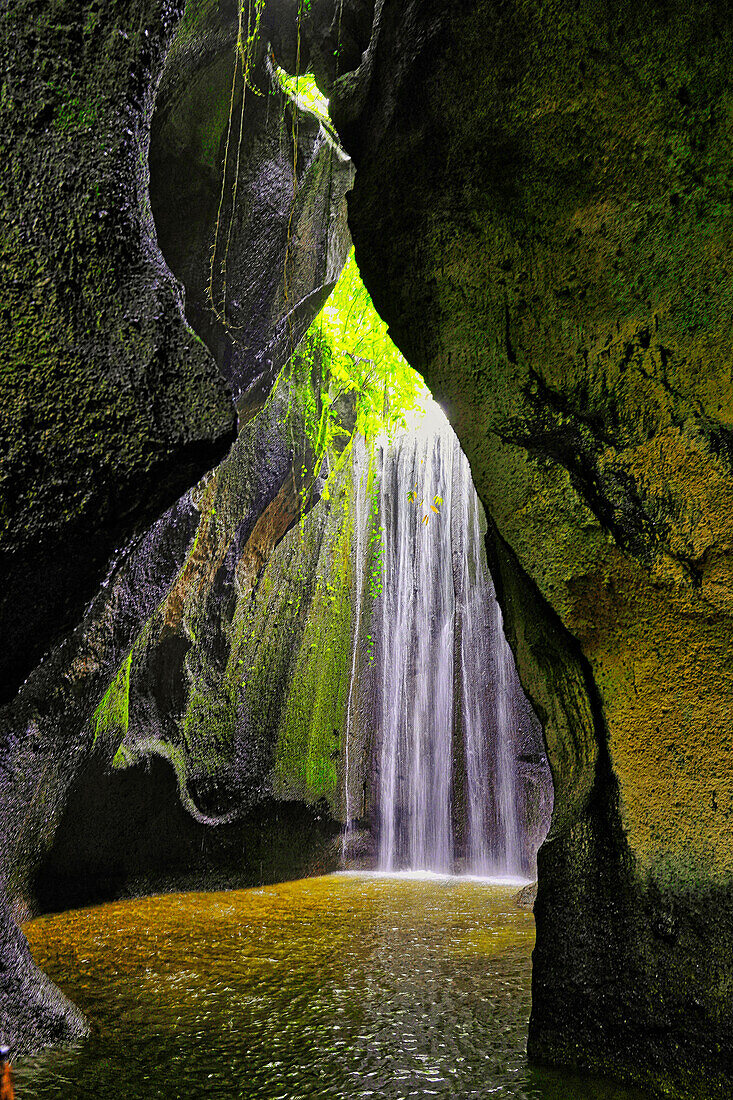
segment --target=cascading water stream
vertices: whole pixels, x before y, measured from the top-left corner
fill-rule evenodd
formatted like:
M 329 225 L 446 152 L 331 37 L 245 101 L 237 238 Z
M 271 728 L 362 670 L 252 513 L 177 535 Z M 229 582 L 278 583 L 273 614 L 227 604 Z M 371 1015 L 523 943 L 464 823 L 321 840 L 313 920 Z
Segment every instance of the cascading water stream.
M 513 658 L 504 634 L 501 610 L 495 597 L 493 603 L 493 650 L 496 681 L 496 705 L 497 753 L 495 790 L 502 848 L 498 854 L 496 870 L 508 875 L 514 874 L 521 864 L 521 847 L 516 810 L 514 768 L 511 733 L 515 720 L 511 683 L 513 670 Z
M 464 476 L 460 501 L 462 542 L 461 547 L 462 572 L 460 593 L 462 600 L 460 651 L 462 671 L 461 683 L 462 722 L 464 735 L 467 799 L 468 866 L 475 874 L 488 874 L 493 870 L 487 820 L 486 777 L 490 771 L 489 747 L 486 735 L 485 709 L 486 701 L 480 688 L 492 659 L 489 629 L 489 619 L 493 594 L 481 552 L 482 543 L 479 514 L 479 503 L 472 485 L 465 486 L 465 459 L 461 465 Z
M 401 437 L 397 444 L 383 447 L 380 501 L 383 536 L 381 661 L 382 671 L 380 728 L 381 736 L 379 800 L 380 824 L 379 866 L 388 872 L 402 866 L 448 872 L 452 866 L 453 841 L 451 813 L 453 685 L 453 634 L 455 605 L 453 587 L 450 522 L 436 502 L 448 498 L 455 448 L 446 431 L 423 430 Z
M 502 633 L 501 617 L 485 559 L 480 507 L 467 462 L 445 417 L 435 405 L 420 428 L 381 446 L 380 516 L 383 544 L 381 570 L 382 584 L 378 651 L 380 667 L 377 708 L 378 744 L 377 758 L 378 868 L 386 872 L 407 869 L 447 873 L 459 868 L 478 875 L 521 873 L 522 847 L 515 795 L 514 680 L 511 653 Z M 463 762 L 461 812 L 455 805 L 457 755 Z M 347 723 L 352 723 L 353 682 Z

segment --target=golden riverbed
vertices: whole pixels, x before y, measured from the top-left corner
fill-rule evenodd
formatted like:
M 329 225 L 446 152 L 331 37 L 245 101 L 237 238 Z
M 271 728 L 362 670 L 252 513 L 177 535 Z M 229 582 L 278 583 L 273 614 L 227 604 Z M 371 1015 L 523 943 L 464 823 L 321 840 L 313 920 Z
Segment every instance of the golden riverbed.
M 337 875 L 236 892 L 169 895 L 121 902 L 39 918 L 25 928 L 35 960 L 86 1013 L 93 1027 L 91 1038 L 72 1051 L 53 1051 L 23 1062 L 16 1069 L 17 1100 L 94 1097 L 98 1100 L 221 1098 L 380 1100 L 436 1097 L 446 1100 L 505 1097 L 539 1100 L 629 1100 L 640 1095 L 607 1085 L 528 1068 L 525 1052 L 534 928 L 532 915 L 513 904 L 517 887 L 468 881 Z

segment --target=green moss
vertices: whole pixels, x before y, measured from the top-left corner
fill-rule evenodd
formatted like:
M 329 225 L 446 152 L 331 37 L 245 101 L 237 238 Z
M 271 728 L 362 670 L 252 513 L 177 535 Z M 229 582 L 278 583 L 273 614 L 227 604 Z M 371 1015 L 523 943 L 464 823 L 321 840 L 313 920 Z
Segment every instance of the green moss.
M 219 9 L 219 0 L 186 0 L 185 9 L 178 28 L 169 56 L 192 46 L 200 35 L 205 34 L 214 21 Z
M 131 650 L 91 718 L 94 730 L 94 744 L 100 737 L 122 739 L 127 735 L 129 723 L 129 695 L 132 652 Z
M 210 690 L 207 686 L 207 679 L 200 677 L 192 688 L 183 724 L 184 737 L 188 752 L 198 765 L 205 765 L 215 772 L 233 743 L 235 715 L 233 701 L 226 691 Z
M 53 124 L 55 129 L 62 132 L 70 132 L 90 128 L 95 125 L 98 111 L 96 102 L 86 102 L 77 96 L 69 96 L 58 107 Z
M 275 786 L 278 797 L 304 797 L 310 801 L 324 797 L 332 802 L 337 792 L 340 756 L 348 693 L 351 644 L 351 600 L 352 582 L 351 549 L 353 520 L 349 513 L 348 495 L 343 491 L 338 527 L 333 547 L 330 572 L 319 577 L 309 613 L 280 731 L 275 762 Z
M 289 75 L 282 69 L 278 67 L 276 70 L 282 89 L 301 109 L 311 111 L 323 122 L 330 123 L 329 108 L 328 100 L 319 89 L 312 74 L 303 74 L 297 77 Z

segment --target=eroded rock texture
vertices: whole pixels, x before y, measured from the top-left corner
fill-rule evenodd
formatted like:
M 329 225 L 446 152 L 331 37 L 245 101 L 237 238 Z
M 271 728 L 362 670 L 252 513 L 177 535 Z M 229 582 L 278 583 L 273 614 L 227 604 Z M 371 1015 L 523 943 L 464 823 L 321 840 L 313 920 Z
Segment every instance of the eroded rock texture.
M 290 807 L 275 803 L 271 795 L 280 793 L 271 779 L 277 746 L 277 720 L 286 699 L 281 682 L 298 649 L 286 614 L 258 619 L 264 657 L 254 676 L 242 658 L 253 638 L 251 596 L 274 550 L 294 526 L 292 545 L 303 554 L 289 597 L 304 601 L 301 630 L 308 616 L 307 589 L 314 586 L 326 514 L 310 515 L 319 498 L 324 478 L 313 477 L 312 427 L 320 415 L 320 374 L 310 358 L 297 355 L 263 409 L 244 426 L 225 461 L 155 525 L 131 560 L 119 569 L 76 635 L 36 673 L 0 727 L 8 732 L 5 755 L 10 776 L 0 787 L 0 818 L 9 829 L 5 844 L 10 896 L 17 910 L 26 913 L 173 889 L 240 887 L 336 867 L 335 824 L 321 804 L 322 788 Z M 89 701 L 100 694 L 100 682 L 106 691 L 92 715 Z
M 472 465 L 477 487 L 490 515 L 490 551 L 523 681 L 544 723 L 558 794 L 552 832 L 541 853 L 530 1052 L 535 1059 L 602 1070 L 689 1097 L 728 1097 L 733 1067 L 733 885 L 733 563 L 730 534 L 733 511 L 731 347 L 731 110 L 733 18 L 725 2 L 572 4 L 410 1 L 379 4 L 371 42 L 358 72 L 335 82 L 333 116 L 358 168 L 349 217 L 361 272 L 397 343 L 444 403 Z
M 2 46 L 4 79 L 1 112 L 2 302 L 0 310 L 2 490 L 0 609 L 0 701 L 6 702 L 46 650 L 74 625 L 107 571 L 112 553 L 145 527 L 207 468 L 219 460 L 233 436 L 234 412 L 219 369 L 184 320 L 181 293 L 158 249 L 147 193 L 147 160 L 150 117 L 164 54 L 182 4 L 160 0 L 75 4 L 17 0 L 4 9 Z
M 184 321 L 180 292 L 158 250 L 147 198 L 147 145 L 154 90 L 178 11 L 175 3 L 46 4 L 20 0 L 4 7 L 2 18 L 3 83 L 0 110 L 2 233 L 0 239 L 0 435 L 2 496 L 0 538 L 0 702 L 7 703 L 43 653 L 74 627 L 116 556 L 209 465 L 218 460 L 233 436 L 234 411 L 217 366 Z M 0 905 L 0 1028 L 13 1047 L 79 1033 L 81 1017 L 34 968 L 4 899 Z M 19 755 L 41 748 L 32 726 L 12 723 L 4 732 L 0 783 L 4 809 L 13 806 L 4 820 L 2 871 L 5 877 L 44 796 L 64 752 L 60 744 L 34 774 L 17 769 Z M 27 786 L 33 774 L 37 781 L 26 802 Z
M 298 653 L 298 630 L 287 607 L 302 604 L 299 628 L 303 631 L 316 582 L 327 513 L 313 515 L 325 478 L 315 473 L 313 442 L 321 411 L 320 372 L 306 354 L 296 353 L 289 374 L 280 380 L 264 410 L 243 429 L 228 459 L 196 489 L 199 528 L 187 560 L 167 595 L 136 641 L 121 689 L 127 693 L 126 721 L 119 722 L 119 708 L 108 706 L 99 714 L 98 733 L 108 741 L 118 767 L 127 767 L 153 754 L 169 760 L 178 778 L 181 800 L 191 815 L 203 825 L 218 825 L 235 819 L 274 793 L 270 778 L 276 754 L 279 713 L 286 699 L 281 684 Z M 258 617 L 252 597 L 262 585 L 268 592 L 274 584 L 267 568 L 274 551 L 290 532 L 290 557 L 298 564 L 288 588 L 289 569 L 280 565 L 275 590 L 285 606 L 280 614 L 267 603 Z M 348 624 L 350 616 L 348 581 L 342 607 Z
M 361 271 L 398 342 L 449 409 L 490 515 L 490 554 L 525 685 L 544 721 L 557 787 L 554 826 L 541 857 L 531 1054 L 638 1079 L 685 1097 L 727 1097 L 731 1088 L 732 859 L 731 434 L 731 14 L 724 0 L 590 2 L 390 0 L 339 5 L 313 2 L 301 49 L 331 89 L 336 122 L 360 172 L 350 214 Z M 2 197 L 3 685 L 6 700 L 49 646 L 77 624 L 116 547 L 150 524 L 224 449 L 233 436 L 233 414 L 222 376 L 254 406 L 276 341 L 233 355 L 229 315 L 203 332 L 214 359 L 183 321 L 181 292 L 158 251 L 147 196 L 147 145 L 154 90 L 179 4 L 138 0 L 11 0 L 3 14 Z M 195 195 L 174 178 L 190 147 L 203 211 L 190 221 L 197 241 L 211 242 L 214 146 L 227 129 L 222 113 L 187 137 L 196 105 L 186 98 L 202 72 L 220 87 L 231 59 L 233 3 L 201 3 L 189 9 L 219 30 L 230 61 L 216 65 L 214 46 L 191 63 L 177 119 L 174 73 L 166 74 L 160 119 L 160 206 L 169 194 L 190 211 Z M 10 723 L 3 749 L 3 796 L 13 837 L 36 817 L 41 824 L 75 766 L 60 763 L 44 687 L 36 709 L 49 727 Z M 78 1032 L 80 1022 L 54 991 L 37 986 L 7 906 L 2 911 L 4 1035 L 29 1044 Z M 111 630 L 90 691 L 59 665 L 59 691 L 82 710 L 93 710 L 105 678 L 147 614 L 141 603 L 120 635 Z M 205 265 L 185 253 L 174 218 L 168 229 L 170 262 L 198 310 L 205 310 Z M 292 5 L 271 0 L 266 28 L 282 64 L 292 70 L 298 51 Z M 238 270 L 230 307 L 251 302 L 252 287 Z M 232 231 L 244 254 L 248 227 L 245 217 Z M 157 573 L 148 591 L 154 607 L 166 577 Z M 194 791 L 206 815 L 217 792 Z M 195 17 L 187 27 L 199 49 L 205 37 Z M 188 502 L 180 531 L 200 522 Z M 290 312 L 282 281 L 267 284 Z M 318 165 L 308 136 L 302 165 Z M 122 593 L 135 574 L 109 581 Z M 260 146 L 270 157 L 272 131 Z
M 252 46 L 236 48 L 239 28 L 235 3 L 205 1 L 189 5 L 163 74 L 157 97 L 151 137 L 151 198 L 161 249 L 172 270 L 186 287 L 186 317 L 214 354 L 224 377 L 238 401 L 240 415 L 250 415 L 268 396 L 278 369 L 290 356 L 331 291 L 344 264 L 344 242 L 348 240 L 344 195 L 353 178 L 348 159 L 313 113 L 300 109 L 279 89 L 266 26 L 261 26 Z M 303 72 L 304 62 L 286 52 L 284 63 Z M 282 17 L 287 28 L 296 29 L 295 6 Z
M 176 88 L 188 111 L 196 112 L 196 81 L 176 81 L 176 65 L 185 65 L 190 19 L 165 58 L 183 4 L 121 2 L 109 4 L 17 1 L 3 13 L 2 178 L 3 235 L 0 352 L 2 356 L 2 556 L 0 764 L 1 871 L 8 893 L 0 902 L 0 1031 L 16 1050 L 80 1033 L 80 1015 L 35 971 L 15 922 L 34 904 L 35 872 L 69 798 L 71 811 L 84 780 L 97 795 L 96 811 L 105 798 L 102 745 L 93 749 L 92 715 L 142 627 L 163 600 L 191 547 L 201 516 L 196 500 L 183 492 L 220 458 L 235 436 L 232 397 L 256 381 L 267 389 L 290 354 L 287 341 L 274 335 L 285 327 L 294 340 L 315 315 L 350 247 L 343 206 L 351 165 L 313 119 L 288 106 L 279 163 L 267 125 L 285 109 L 280 96 L 250 120 L 237 166 L 251 196 L 258 171 L 280 172 L 287 183 L 277 194 L 280 207 L 247 207 L 246 233 L 231 233 L 240 277 L 266 257 L 274 272 L 289 271 L 291 293 L 300 295 L 297 322 L 284 324 L 291 305 L 276 275 L 241 305 L 260 319 L 249 331 L 248 358 L 235 375 L 212 356 L 184 318 L 182 290 L 160 252 L 148 194 L 148 146 L 156 89 L 165 62 L 166 110 L 176 113 Z M 203 84 L 198 109 L 213 165 L 226 140 L 218 107 Z M 274 485 L 264 451 L 251 467 L 251 492 L 265 508 Z M 208 195 L 185 209 L 205 254 Z M 235 50 L 230 28 L 211 48 L 232 73 Z M 132 803 L 150 806 L 150 785 L 128 783 Z M 201 22 L 219 18 L 213 4 L 189 5 Z M 300 167 L 293 171 L 293 145 L 299 142 Z M 110 817 L 96 816 L 95 826 L 111 829 Z

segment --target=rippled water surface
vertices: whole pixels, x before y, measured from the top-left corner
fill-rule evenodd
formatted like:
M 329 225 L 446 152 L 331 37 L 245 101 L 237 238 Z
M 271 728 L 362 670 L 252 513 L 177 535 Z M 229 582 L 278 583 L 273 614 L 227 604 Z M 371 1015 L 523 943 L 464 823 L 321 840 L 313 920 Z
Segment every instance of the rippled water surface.
M 641 1095 L 603 1084 L 528 1069 L 524 1052 L 530 1004 L 530 955 L 534 938 L 533 916 L 512 904 L 517 887 L 456 880 L 421 881 L 342 875 L 228 893 L 171 895 L 123 902 L 36 919 L 26 930 L 35 959 L 87 1014 L 93 1026 L 93 1036 L 74 1051 L 48 1052 L 16 1067 L 17 1100 L 64 1097 L 126 1098 L 255 1097 L 271 1100 L 435 1097 L 452 1098 L 516 1097 L 537 1100 L 635 1100 Z

